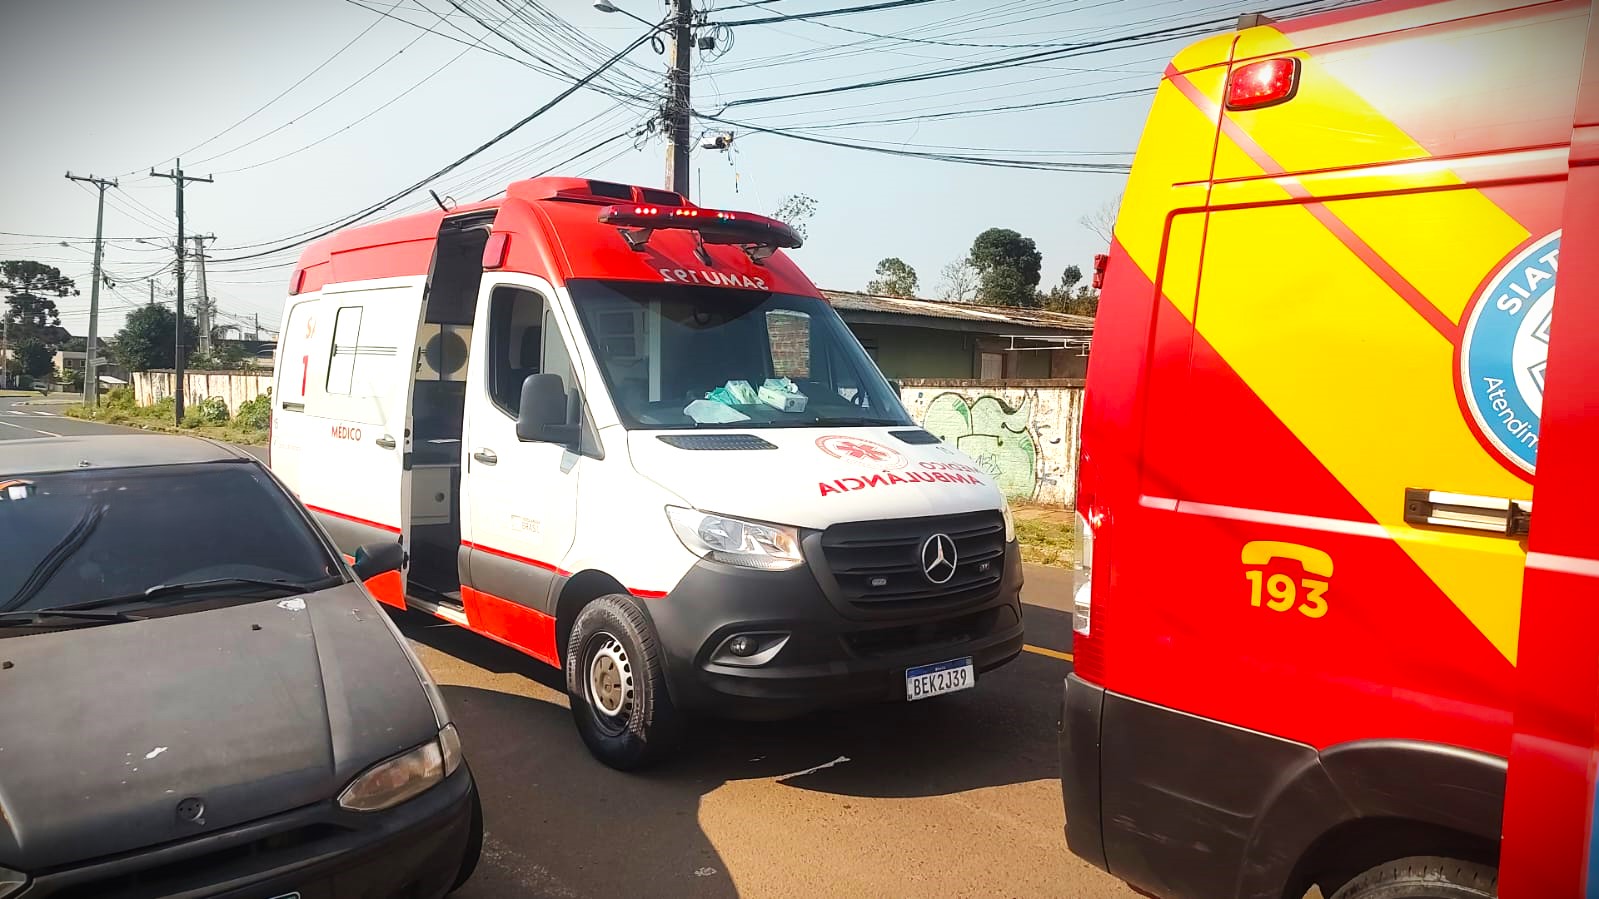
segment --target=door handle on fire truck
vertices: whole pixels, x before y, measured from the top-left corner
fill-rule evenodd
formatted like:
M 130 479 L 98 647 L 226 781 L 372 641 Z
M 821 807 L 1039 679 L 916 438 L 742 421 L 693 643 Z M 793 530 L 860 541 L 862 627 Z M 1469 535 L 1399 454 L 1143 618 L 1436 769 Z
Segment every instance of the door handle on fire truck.
M 375 439 L 376 446 L 386 449 L 394 449 L 397 445 L 396 441 L 392 436 L 385 434 Z
M 480 448 L 473 453 L 473 458 L 478 461 L 484 464 L 491 465 L 497 464 L 497 454 L 492 450 L 485 448 Z
M 1511 537 L 1524 537 L 1529 534 L 1532 501 L 1453 493 L 1422 488 L 1406 488 L 1404 519 L 1409 524 L 1470 530 Z

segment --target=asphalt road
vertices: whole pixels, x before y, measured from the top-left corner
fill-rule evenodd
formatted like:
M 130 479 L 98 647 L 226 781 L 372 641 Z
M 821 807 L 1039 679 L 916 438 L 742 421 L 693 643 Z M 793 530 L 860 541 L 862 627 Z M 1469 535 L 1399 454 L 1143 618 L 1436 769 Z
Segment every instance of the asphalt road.
M 573 728 L 558 673 L 498 644 L 422 615 L 406 615 L 400 623 L 443 688 L 482 792 L 487 832 L 483 860 L 461 898 L 621 896 L 766 897 L 865 896 L 1132 897 L 1117 881 L 1071 856 L 1065 847 L 1056 740 L 1062 679 L 1068 671 L 1070 573 L 1030 567 L 1025 591 L 1029 650 L 964 693 L 922 702 L 834 712 L 769 725 L 697 720 L 683 755 L 665 767 L 642 774 L 618 774 L 591 759 Z
M 64 415 L 65 405 L 43 401 L 36 395 L 31 397 L 0 397 L 0 441 L 22 439 L 82 436 L 101 434 L 135 435 L 149 433 L 138 429 L 75 419 Z M 244 450 L 265 459 L 265 447 L 244 446 Z
M 913 896 L 1118 898 L 1135 895 L 1111 878 L 1075 858 L 1065 849 L 1056 739 L 1062 678 L 1070 669 L 1070 572 L 1029 566 L 1024 594 L 1029 649 L 1009 665 L 982 676 L 974 689 L 934 700 L 826 713 L 769 725 L 697 720 L 682 756 L 661 768 L 636 776 L 614 772 L 591 759 L 572 726 L 559 673 L 499 644 L 420 614 L 400 615 L 401 626 L 442 686 L 482 792 L 487 832 L 482 863 L 459 899 L 630 896 L 716 897 Z M 0 440 L 140 431 L 67 418 L 56 408 L 0 396 Z

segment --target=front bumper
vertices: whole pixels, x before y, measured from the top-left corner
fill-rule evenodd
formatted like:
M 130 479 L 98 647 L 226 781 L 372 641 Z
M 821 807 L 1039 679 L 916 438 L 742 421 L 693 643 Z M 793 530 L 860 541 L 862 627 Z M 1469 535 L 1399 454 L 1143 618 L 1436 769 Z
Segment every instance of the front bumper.
M 1020 600 L 1022 574 L 1018 547 L 1006 546 L 1004 569 L 996 595 L 974 603 L 883 617 L 848 618 L 826 595 L 807 566 L 781 572 L 756 571 L 707 561 L 696 564 L 666 599 L 645 602 L 666 654 L 668 687 L 679 709 L 748 720 L 790 718 L 817 709 L 905 699 L 905 669 L 970 656 L 978 673 L 995 668 L 1018 656 L 1024 644 Z M 786 632 L 790 639 L 773 659 L 757 668 L 723 664 L 711 658 L 724 641 L 735 633 Z
M 341 811 L 331 801 L 299 809 L 219 833 L 37 874 L 17 899 L 129 899 L 159 896 L 176 899 L 267 899 L 288 895 L 306 899 L 439 899 L 453 886 L 471 834 L 475 785 L 465 764 L 445 782 L 394 809 L 366 814 Z

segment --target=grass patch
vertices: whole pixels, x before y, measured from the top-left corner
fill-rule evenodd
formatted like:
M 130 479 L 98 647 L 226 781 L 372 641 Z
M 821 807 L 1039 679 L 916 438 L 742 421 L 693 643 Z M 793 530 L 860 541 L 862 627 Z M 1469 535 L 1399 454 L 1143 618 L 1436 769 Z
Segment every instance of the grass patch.
M 1073 565 L 1073 549 L 1074 529 L 1071 522 L 1045 519 L 1029 519 L 1017 516 L 1016 529 L 1023 562 L 1066 568 Z
M 130 392 L 120 395 L 119 388 L 109 392 L 98 407 L 92 408 L 80 405 L 64 407 L 65 415 L 74 418 L 159 432 L 190 434 L 235 444 L 250 445 L 266 445 L 269 433 L 264 424 L 258 428 L 256 416 L 247 416 L 230 420 L 220 400 L 206 399 L 187 408 L 185 418 L 181 425 L 175 423 L 174 404 L 169 397 L 153 405 L 141 407 L 133 404 Z

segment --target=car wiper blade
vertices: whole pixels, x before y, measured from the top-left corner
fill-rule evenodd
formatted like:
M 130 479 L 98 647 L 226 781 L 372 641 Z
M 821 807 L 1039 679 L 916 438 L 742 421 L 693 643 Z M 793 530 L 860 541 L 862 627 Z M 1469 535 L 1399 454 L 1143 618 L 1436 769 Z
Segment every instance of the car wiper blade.
M 893 426 L 895 422 L 879 419 L 870 419 L 863 417 L 818 417 L 807 423 L 816 426 L 843 427 L 854 426 L 861 426 L 884 427 Z
M 296 594 L 308 593 L 317 588 L 291 582 L 245 577 L 227 577 L 157 585 L 140 592 L 61 607 L 66 610 L 87 610 L 128 603 L 192 594 L 207 594 L 230 588 L 255 587 Z
M 69 627 L 146 620 L 145 616 L 119 611 L 72 609 L 41 609 L 0 613 L 0 627 L 33 626 Z

